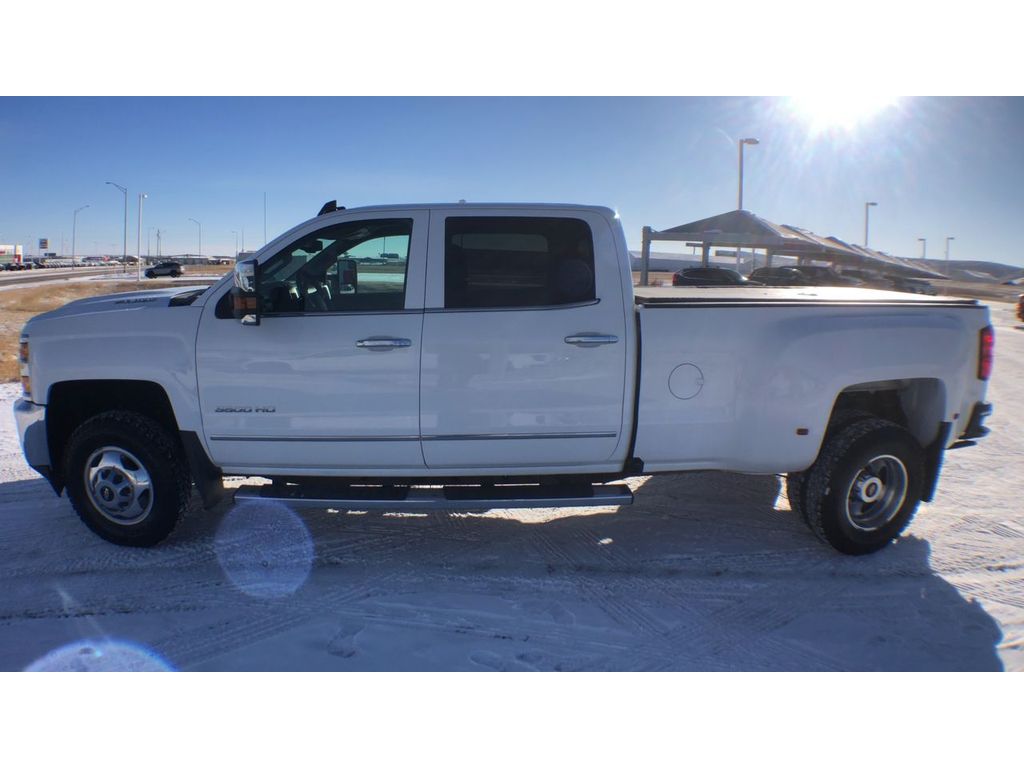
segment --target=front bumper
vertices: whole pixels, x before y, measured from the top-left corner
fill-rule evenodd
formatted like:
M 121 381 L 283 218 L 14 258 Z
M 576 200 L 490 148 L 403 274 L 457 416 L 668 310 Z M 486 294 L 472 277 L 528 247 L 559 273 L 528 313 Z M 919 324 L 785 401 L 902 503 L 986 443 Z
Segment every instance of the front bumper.
M 34 403 L 24 398 L 20 398 L 14 403 L 13 410 L 23 452 L 29 465 L 45 477 L 50 477 L 50 456 L 46 434 L 45 407 Z

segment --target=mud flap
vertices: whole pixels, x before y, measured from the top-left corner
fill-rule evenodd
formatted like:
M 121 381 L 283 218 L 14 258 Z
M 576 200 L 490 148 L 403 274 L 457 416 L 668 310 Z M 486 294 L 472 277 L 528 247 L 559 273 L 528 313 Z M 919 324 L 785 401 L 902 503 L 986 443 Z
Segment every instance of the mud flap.
M 222 480 L 222 473 L 219 467 L 212 464 L 201 444 L 197 433 L 190 431 L 180 431 L 181 441 L 192 477 L 205 507 L 210 508 L 217 505 L 226 495 Z
M 925 476 L 922 491 L 921 501 L 931 502 L 934 498 L 937 487 L 947 443 L 952 429 L 952 422 L 940 422 L 939 433 L 935 440 L 926 448 L 925 467 Z

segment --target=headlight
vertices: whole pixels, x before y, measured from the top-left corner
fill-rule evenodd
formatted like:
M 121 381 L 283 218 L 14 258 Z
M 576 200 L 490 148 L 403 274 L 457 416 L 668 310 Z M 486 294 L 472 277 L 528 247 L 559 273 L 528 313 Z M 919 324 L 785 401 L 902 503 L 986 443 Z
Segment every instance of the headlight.
M 31 398 L 31 382 L 29 372 L 29 343 L 28 338 L 23 336 L 20 340 L 19 347 L 19 359 L 21 380 L 24 394 L 26 398 Z

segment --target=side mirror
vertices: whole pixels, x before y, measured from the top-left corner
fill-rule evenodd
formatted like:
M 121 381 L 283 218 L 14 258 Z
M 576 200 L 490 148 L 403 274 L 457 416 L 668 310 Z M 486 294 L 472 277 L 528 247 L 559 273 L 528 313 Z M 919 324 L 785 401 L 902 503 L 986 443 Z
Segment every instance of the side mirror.
M 232 289 L 233 316 L 244 325 L 260 325 L 260 304 L 258 290 L 258 262 L 253 259 L 236 263 L 234 270 L 234 285 Z

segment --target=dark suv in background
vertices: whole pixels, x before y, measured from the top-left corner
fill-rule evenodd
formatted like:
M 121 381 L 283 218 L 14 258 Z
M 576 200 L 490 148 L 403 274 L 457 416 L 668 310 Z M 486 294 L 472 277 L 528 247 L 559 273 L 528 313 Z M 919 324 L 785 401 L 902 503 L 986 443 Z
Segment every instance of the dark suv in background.
M 809 286 L 814 284 L 812 279 L 795 267 L 791 266 L 782 266 L 780 267 L 764 267 L 754 270 L 750 276 L 751 280 L 768 286 Z
M 144 274 L 148 278 L 153 278 L 163 276 L 178 277 L 183 274 L 183 270 L 182 265 L 176 262 L 169 261 L 159 263 L 151 267 L 146 269 Z
M 760 283 L 747 279 L 738 272 L 729 268 L 706 267 L 699 267 L 680 270 L 673 275 L 673 286 L 721 286 L 760 285 Z
M 798 270 L 811 280 L 811 285 L 820 286 L 851 287 L 863 286 L 862 281 L 852 277 L 847 277 L 842 275 L 831 266 L 796 265 L 793 268 Z

